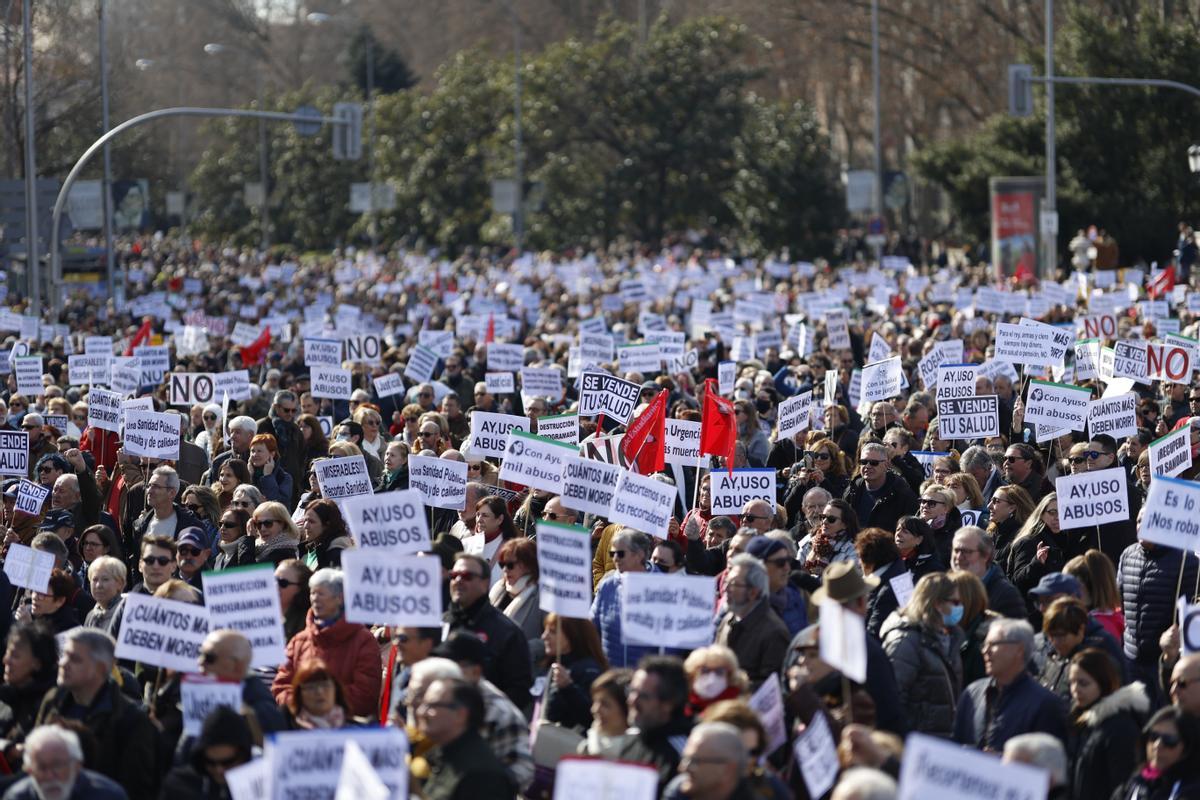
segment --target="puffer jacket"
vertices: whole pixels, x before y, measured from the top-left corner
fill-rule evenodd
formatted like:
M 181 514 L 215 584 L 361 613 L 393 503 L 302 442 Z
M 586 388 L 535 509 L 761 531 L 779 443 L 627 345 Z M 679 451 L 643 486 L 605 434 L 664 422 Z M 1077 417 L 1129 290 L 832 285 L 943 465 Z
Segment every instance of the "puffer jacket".
M 1133 772 L 1138 757 L 1137 748 L 1142 722 L 1151 705 L 1143 684 L 1138 682 L 1123 687 L 1101 699 L 1077 716 L 1068 738 L 1071 778 L 1071 800 L 1087 800 L 1109 797 Z
M 1125 656 L 1132 662 L 1145 665 L 1154 665 L 1160 656 L 1159 637 L 1174 621 L 1176 610 L 1176 588 L 1179 584 L 1182 551 L 1159 546 L 1147 550 L 1138 542 L 1126 548 L 1119 561 L 1117 579 L 1121 593 L 1126 625 L 1123 644 Z M 1182 587 L 1195 587 L 1197 569 L 1196 556 L 1189 554 L 1183 572 Z
M 953 735 L 957 699 L 962 689 L 962 667 L 959 652 L 964 634 L 956 627 L 951 627 L 948 636 L 942 637 L 903 617 L 897 611 L 886 620 L 881 630 L 883 647 L 892 664 L 900 700 L 913 731 L 946 738 Z
M 348 713 L 354 716 L 371 716 L 376 710 L 382 682 L 382 664 L 379 647 L 369 630 L 364 625 L 348 622 L 343 615 L 331 624 L 319 625 L 311 608 L 308 612 L 305 628 L 287 644 L 285 664 L 281 665 L 273 681 L 272 692 L 278 705 L 287 705 L 292 693 L 292 681 L 296 671 L 309 661 L 321 660 L 342 685 Z

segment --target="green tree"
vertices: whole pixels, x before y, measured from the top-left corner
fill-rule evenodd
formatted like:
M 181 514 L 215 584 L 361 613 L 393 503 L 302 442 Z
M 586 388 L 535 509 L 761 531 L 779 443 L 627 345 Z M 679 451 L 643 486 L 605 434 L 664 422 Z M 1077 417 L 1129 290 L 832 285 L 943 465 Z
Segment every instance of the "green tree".
M 354 84 L 365 95 L 367 91 L 368 51 L 373 49 L 374 61 L 374 87 L 377 94 L 389 94 L 406 90 L 416 85 L 419 79 L 410 69 L 403 57 L 394 50 L 384 47 L 372 33 L 369 27 L 364 26 L 356 33 L 349 46 L 349 65 Z

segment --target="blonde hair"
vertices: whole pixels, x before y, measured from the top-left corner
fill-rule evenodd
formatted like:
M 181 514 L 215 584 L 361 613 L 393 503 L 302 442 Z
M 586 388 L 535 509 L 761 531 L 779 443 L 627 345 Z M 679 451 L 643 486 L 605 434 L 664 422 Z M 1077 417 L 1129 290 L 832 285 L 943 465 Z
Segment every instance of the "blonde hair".
M 730 648 L 723 645 L 715 644 L 706 647 L 702 647 L 692 651 L 684 661 L 684 669 L 690 683 L 699 675 L 701 667 L 710 661 L 722 661 L 729 675 L 729 685 L 744 693 L 750 683 L 747 674 L 740 668 L 736 654 Z
M 942 612 L 937 608 L 937 604 L 948 601 L 957 589 L 956 585 L 945 573 L 933 572 L 921 577 L 907 603 L 900 613 L 907 620 L 931 631 L 940 631 L 944 626 Z
M 946 478 L 945 486 L 952 490 L 959 485 L 964 491 L 967 497 L 967 503 L 973 509 L 983 509 L 983 497 L 976 478 L 971 474 L 964 472 L 959 472 L 951 475 Z

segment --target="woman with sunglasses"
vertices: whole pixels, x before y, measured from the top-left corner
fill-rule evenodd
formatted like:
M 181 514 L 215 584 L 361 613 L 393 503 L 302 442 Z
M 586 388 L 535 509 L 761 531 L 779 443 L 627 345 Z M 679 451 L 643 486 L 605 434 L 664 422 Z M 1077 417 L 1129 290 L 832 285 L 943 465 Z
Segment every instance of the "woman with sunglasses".
M 266 501 L 256 507 L 248 524 L 248 532 L 256 537 L 254 542 L 255 562 L 259 564 L 270 563 L 276 565 L 285 560 L 297 557 L 297 546 L 301 537 L 300 533 L 283 504 L 275 501 Z
M 1071 658 L 1069 669 L 1070 710 L 1067 749 L 1071 770 L 1070 797 L 1074 800 L 1109 797 L 1134 771 L 1140 722 L 1151 707 L 1143 684 L 1136 682 L 1122 687 L 1120 670 L 1109 655 L 1099 648 L 1085 648 Z
M 301 534 L 300 547 L 300 557 L 313 571 L 327 567 L 340 567 L 342 551 L 353 546 L 353 540 L 338 505 L 332 500 L 321 498 L 311 502 L 306 506 L 297 526 Z
M 987 530 L 995 542 L 995 563 L 1003 565 L 1007 563 L 1010 548 L 1020 530 L 1034 510 L 1034 502 L 1023 487 L 1015 485 L 998 487 L 987 505 L 989 516 Z
M 849 485 L 850 478 L 842 454 L 833 441 L 825 438 L 812 443 L 791 468 L 788 475 L 789 481 L 784 503 L 789 519 L 796 519 L 802 510 L 803 498 L 808 490 L 817 487 L 825 489 L 833 497 L 841 497 Z
M 927 480 L 918 496 L 918 516 L 928 523 L 934 534 L 934 546 L 942 563 L 946 564 L 950 563 L 953 535 L 962 524 L 961 514 L 955 505 L 956 497 L 952 490 L 932 481 Z
M 220 515 L 218 526 L 218 540 L 213 569 L 218 570 L 255 564 L 253 537 L 249 536 L 247 528 L 251 516 L 251 512 L 241 509 L 229 508 Z
M 289 559 L 280 563 L 275 570 L 275 579 L 279 591 L 281 608 L 283 612 L 285 637 L 289 641 L 298 633 L 304 629 L 308 612 L 311 606 L 309 595 L 309 580 L 314 572 L 300 559 Z
M 1200 795 L 1200 721 L 1175 706 L 1166 706 L 1154 714 L 1143 728 L 1136 752 L 1141 761 L 1118 793 L 1111 794 L 1114 800 L 1197 800 Z
M 495 583 L 489 591 L 489 601 L 522 630 L 528 643 L 532 662 L 537 665 L 544 654 L 542 636 L 546 612 L 540 609 L 538 584 L 539 574 L 536 544 L 532 540 L 524 538 L 506 540 L 500 547 L 496 561 L 502 572 L 503 579 Z
M 1055 572 L 1061 572 L 1067 560 L 1081 553 L 1073 552 L 1071 539 L 1060 527 L 1058 512 L 1057 494 L 1052 492 L 1043 497 L 1019 533 L 1010 550 L 1006 574 L 1023 597 L 1028 597 L 1028 591 L 1036 587 L 1043 575 Z M 1040 627 L 1041 613 L 1030 605 L 1030 620 Z
M 193 485 L 184 489 L 181 498 L 182 505 L 194 514 L 199 520 L 210 542 L 216 543 L 218 537 L 218 522 L 221 512 L 221 506 L 215 491 L 207 487 L 199 485 Z
M 381 415 L 377 410 L 369 406 L 359 406 L 352 418 L 363 427 L 364 434 L 359 444 L 360 448 L 380 459 L 383 458 L 386 446 L 391 438 L 383 428 Z
M 217 482 L 211 487 L 216 494 L 221 507 L 228 508 L 232 501 L 236 489 L 243 485 L 253 485 L 252 477 L 246 462 L 237 457 L 225 459 L 219 468 Z

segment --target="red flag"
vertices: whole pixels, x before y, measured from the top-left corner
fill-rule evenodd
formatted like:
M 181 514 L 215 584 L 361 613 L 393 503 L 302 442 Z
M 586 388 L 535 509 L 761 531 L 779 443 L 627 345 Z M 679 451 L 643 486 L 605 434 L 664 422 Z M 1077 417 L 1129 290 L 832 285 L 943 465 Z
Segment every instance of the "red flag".
M 133 349 L 141 345 L 149 339 L 152 334 L 152 320 L 147 318 L 140 327 L 127 347 L 124 353 L 126 357 L 133 355 Z
M 665 423 L 668 392 L 663 388 L 646 408 L 629 425 L 619 447 L 627 463 L 635 466 L 638 474 L 647 475 L 663 469 L 665 461 Z
M 1175 265 L 1171 263 L 1165 270 L 1150 278 L 1147 282 L 1147 292 L 1150 299 L 1154 299 L 1162 296 L 1172 291 L 1176 284 Z
M 735 408 L 732 402 L 718 394 L 717 382 L 710 378 L 705 380 L 705 393 L 702 410 L 700 445 L 700 454 L 724 456 L 731 476 L 736 451 L 737 433 Z
M 494 313 L 489 313 L 489 317 L 485 335 L 485 344 L 495 342 L 495 324 Z
M 240 353 L 244 367 L 256 365 L 263 358 L 271 340 L 271 330 L 268 325 L 250 346 L 240 348 Z

